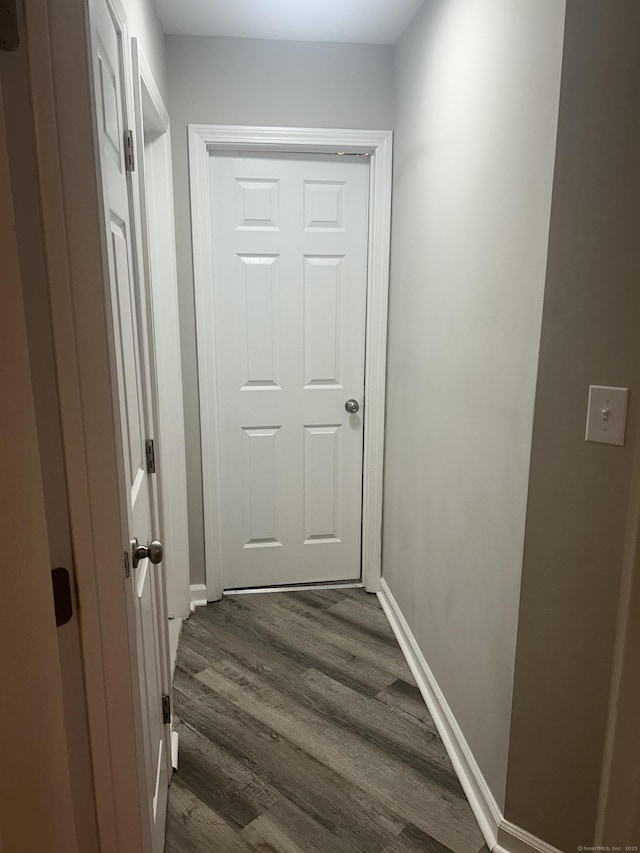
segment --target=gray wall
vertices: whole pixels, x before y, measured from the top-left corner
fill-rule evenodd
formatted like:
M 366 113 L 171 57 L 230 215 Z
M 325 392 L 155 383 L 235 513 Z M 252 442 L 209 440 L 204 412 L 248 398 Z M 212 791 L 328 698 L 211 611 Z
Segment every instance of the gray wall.
M 165 37 L 159 21 L 153 0 L 123 0 L 124 7 L 130 36 L 138 39 L 142 51 L 148 64 L 166 107 L 167 99 L 167 82 L 165 44 Z
M 636 438 L 640 381 L 640 69 L 640 7 L 636 0 L 568 0 L 557 151 L 533 443 L 507 793 L 507 817 L 565 851 L 593 843 L 606 717 L 617 602 Z M 588 384 L 631 386 L 630 415 L 625 449 L 583 442 Z M 637 843 L 637 839 L 608 837 L 603 844 Z
M 204 547 L 199 415 L 187 152 L 187 123 L 283 126 L 305 126 L 389 129 L 393 121 L 392 48 L 383 46 L 300 43 L 182 36 L 167 36 L 169 107 L 172 128 L 177 249 L 185 406 L 191 578 L 192 583 L 204 583 Z
M 536 375 L 545 272 L 558 107 L 564 4 L 558 0 L 435 0 L 426 4 L 397 47 L 395 149 L 388 378 L 383 572 L 466 737 L 497 801 L 504 806 L 512 689 Z

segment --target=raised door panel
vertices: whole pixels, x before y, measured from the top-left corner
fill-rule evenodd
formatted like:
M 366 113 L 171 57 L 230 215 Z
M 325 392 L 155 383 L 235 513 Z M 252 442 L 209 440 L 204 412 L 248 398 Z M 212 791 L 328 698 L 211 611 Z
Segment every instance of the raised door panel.
M 114 297 L 114 326 L 116 355 L 120 377 L 122 434 L 126 468 L 131 491 L 140 476 L 144 475 L 144 419 L 138 339 L 131 269 L 131 256 L 126 223 L 118 219 L 111 213 L 111 286 Z
M 305 388 L 321 390 L 330 387 L 341 387 L 341 330 L 340 326 L 341 312 L 340 304 L 341 294 L 341 266 L 342 256 L 305 256 L 303 281 L 304 295 L 304 354 Z
M 340 542 L 340 452 L 341 424 L 316 426 L 305 426 L 304 457 L 304 545 L 315 545 Z
M 242 467 L 243 471 L 244 539 L 243 548 L 259 548 L 281 546 L 281 532 L 280 453 L 281 428 L 277 426 L 262 428 L 243 428 L 243 450 Z
M 280 384 L 278 380 L 280 356 L 279 336 L 280 316 L 279 293 L 279 261 L 278 256 L 239 255 L 238 260 L 240 296 L 238 300 L 244 317 L 242 336 L 246 379 L 241 389 L 246 390 L 261 388 L 278 389 Z
M 102 135 L 105 154 L 112 159 L 117 168 L 120 168 L 123 160 L 122 149 L 123 130 L 120 120 L 118 94 L 116 73 L 112 64 L 107 55 L 108 52 L 103 43 L 99 41 L 98 50 L 98 58 L 99 72 L 98 79 L 100 98 L 100 103 L 98 115 L 99 127 Z
M 343 198 L 345 182 L 319 181 L 304 181 L 304 223 L 306 231 L 344 231 L 343 214 Z
M 238 230 L 274 231 L 279 230 L 279 181 L 266 179 L 237 179 L 236 183 L 237 225 Z

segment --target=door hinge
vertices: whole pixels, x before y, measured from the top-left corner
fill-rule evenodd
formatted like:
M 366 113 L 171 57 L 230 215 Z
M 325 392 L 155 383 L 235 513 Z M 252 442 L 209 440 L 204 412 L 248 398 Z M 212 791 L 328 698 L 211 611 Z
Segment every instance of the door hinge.
M 162 699 L 162 704 L 163 720 L 164 724 L 171 724 L 171 709 L 170 696 L 166 694 L 163 694 Z
M 156 473 L 155 453 L 154 440 L 148 438 L 145 443 L 146 463 L 147 473 L 151 474 Z
M 4 51 L 14 51 L 18 48 L 20 40 L 19 36 L 18 19 L 15 0 L 3 0 L 0 4 L 0 49 Z
M 133 172 L 135 168 L 133 132 L 127 129 L 124 133 L 124 140 L 125 168 L 127 172 Z

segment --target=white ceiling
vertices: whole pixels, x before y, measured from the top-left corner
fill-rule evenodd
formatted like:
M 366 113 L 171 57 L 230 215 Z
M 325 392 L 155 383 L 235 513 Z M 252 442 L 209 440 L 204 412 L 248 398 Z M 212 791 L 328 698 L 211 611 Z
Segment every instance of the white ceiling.
M 423 0 L 155 0 L 164 30 L 170 34 L 197 35 L 304 41 L 345 42 L 380 44 L 394 44 L 422 5 Z

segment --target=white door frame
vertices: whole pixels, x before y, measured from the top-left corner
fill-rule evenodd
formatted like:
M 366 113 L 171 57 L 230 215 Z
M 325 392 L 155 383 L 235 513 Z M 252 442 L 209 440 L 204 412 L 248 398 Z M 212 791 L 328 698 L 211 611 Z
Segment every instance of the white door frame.
M 156 425 L 156 454 L 161 537 L 165 547 L 166 562 L 165 569 L 168 617 L 188 618 L 190 606 L 186 462 L 175 237 L 170 124 L 169 116 L 149 66 L 136 38 L 131 38 L 136 134 L 136 170 L 140 207 L 143 262 L 153 350 L 154 418 Z M 153 137 L 150 147 L 150 162 L 146 162 L 146 132 Z M 159 172 L 163 180 L 154 180 Z
M 23 279 L 18 252 L 10 170 L 15 164 L 9 160 L 2 83 L 0 76 L 0 255 L 3 267 L 0 303 L 0 391 L 5 402 L 0 410 L 0 556 L 3 568 L 3 592 L 0 610 L 0 659 L 2 664 L 3 686 L 0 709 L 4 731 L 2 742 L 3 766 L 13 772 L 3 772 L 0 787 L 0 850 L 61 850 L 79 853 L 74 817 L 62 677 L 50 576 L 51 564 L 25 311 Z
M 218 469 L 218 427 L 215 373 L 215 344 L 211 319 L 213 312 L 211 216 L 209 160 L 211 151 L 277 152 L 367 154 L 370 158 L 370 183 L 365 382 L 365 400 L 362 523 L 362 580 L 368 592 L 377 592 L 380 584 L 386 359 L 392 163 L 392 131 L 227 126 L 190 124 L 188 128 L 193 254 L 201 429 L 207 600 L 219 600 L 224 592 L 220 551 L 220 503 Z
M 616 636 L 613 656 L 606 739 L 601 775 L 594 844 L 607 845 L 611 839 L 618 837 L 621 845 L 637 843 L 634 837 L 640 818 L 640 734 L 637 724 L 640 713 L 640 685 L 638 681 L 638 668 L 640 660 L 640 453 L 636 452 L 633 462 L 632 480 L 633 486 L 627 525 L 623 570 L 619 596 Z M 640 428 L 636 436 L 636 447 L 640 446 Z

